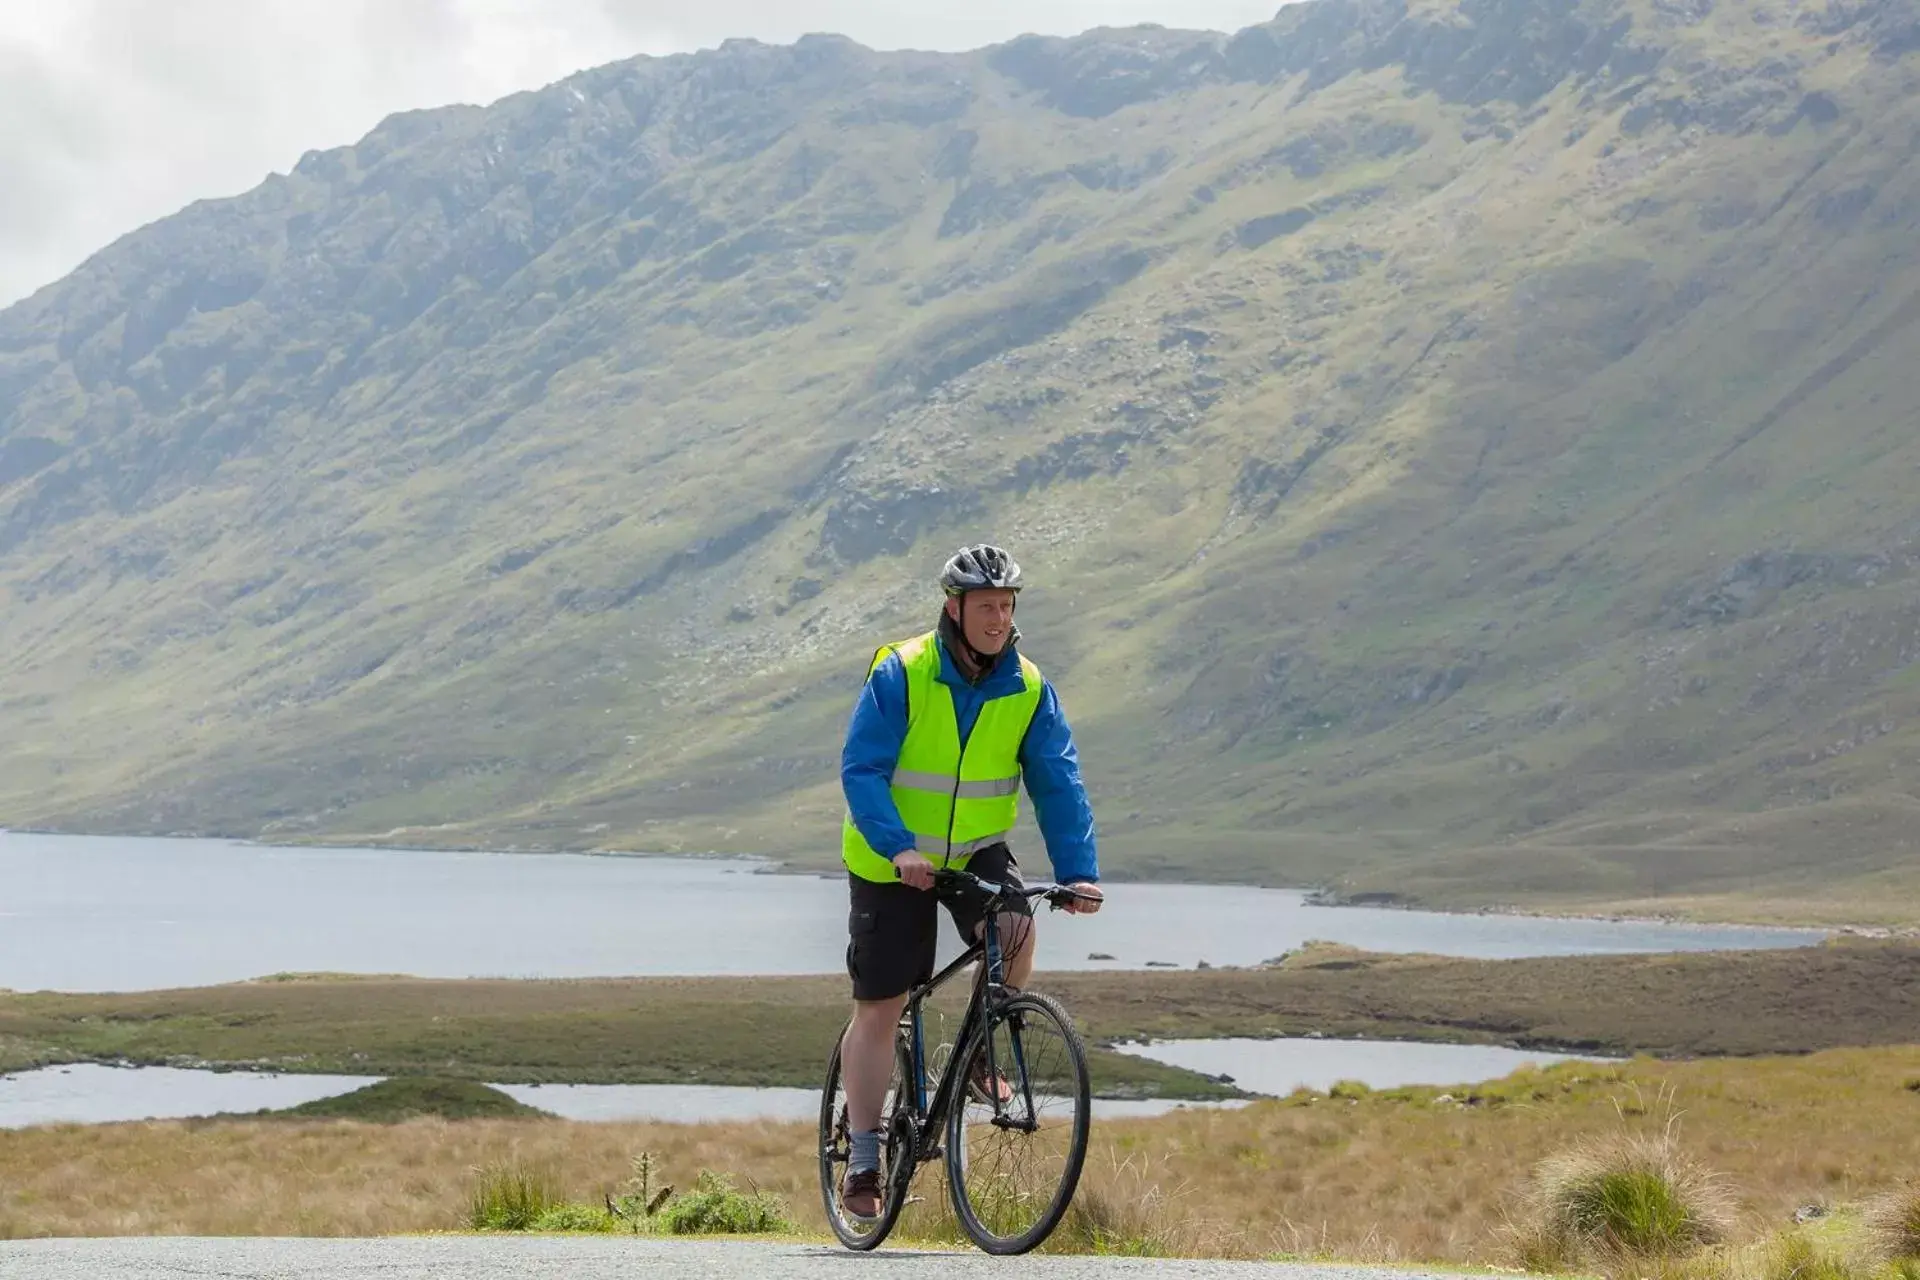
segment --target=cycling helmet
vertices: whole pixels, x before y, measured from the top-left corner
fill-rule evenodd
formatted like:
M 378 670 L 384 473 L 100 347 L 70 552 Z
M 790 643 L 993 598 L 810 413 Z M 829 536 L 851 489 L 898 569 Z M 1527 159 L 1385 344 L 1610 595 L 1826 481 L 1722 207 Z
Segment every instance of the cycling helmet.
M 959 596 L 973 590 L 993 588 L 1020 591 L 1023 585 L 1021 568 L 1006 551 L 989 544 L 979 544 L 961 549 L 945 564 L 939 581 L 948 596 Z

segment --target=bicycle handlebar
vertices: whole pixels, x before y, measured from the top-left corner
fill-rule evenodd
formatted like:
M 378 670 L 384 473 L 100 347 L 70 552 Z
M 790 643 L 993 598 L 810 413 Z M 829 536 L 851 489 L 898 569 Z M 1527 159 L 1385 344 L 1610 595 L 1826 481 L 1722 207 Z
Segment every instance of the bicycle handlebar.
M 1030 899 L 1045 898 L 1051 907 L 1059 909 L 1076 900 L 1096 901 L 1096 897 L 1066 886 L 1044 883 L 1016 888 L 1012 886 L 985 880 L 966 871 L 954 869 L 936 869 L 933 874 L 936 887 L 968 886 L 978 890 L 995 900 L 1019 897 Z

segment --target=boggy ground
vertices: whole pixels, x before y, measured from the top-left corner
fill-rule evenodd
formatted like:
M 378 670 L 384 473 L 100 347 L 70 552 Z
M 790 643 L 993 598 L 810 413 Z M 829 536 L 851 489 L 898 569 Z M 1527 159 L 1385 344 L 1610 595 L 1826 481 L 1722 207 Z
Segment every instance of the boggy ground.
M 0 994 L 0 1069 L 77 1060 L 267 1064 L 279 1069 L 370 1074 L 428 1074 L 501 1082 L 539 1081 L 815 1085 L 847 1006 L 842 978 L 691 978 L 559 981 L 442 981 L 334 976 L 177 991 L 102 995 Z M 1134 1037 L 1262 1036 L 1310 1033 L 1551 1047 L 1614 1055 L 1749 1055 L 1911 1042 L 1920 1032 L 1920 943 L 1847 941 L 1797 950 L 1638 956 L 1588 956 L 1497 961 L 1381 956 L 1313 945 L 1273 969 L 1043 974 L 1034 984 L 1063 998 L 1092 1044 Z M 1228 1092 L 1202 1076 L 1095 1049 L 1094 1073 L 1103 1092 L 1202 1097 Z
M 1195 1109 L 1156 1119 L 1097 1123 L 1076 1215 L 1054 1243 L 1197 1256 L 1327 1255 L 1358 1259 L 1510 1264 L 1508 1223 L 1535 1163 L 1590 1136 L 1629 1130 L 1677 1133 L 1682 1148 L 1722 1176 L 1737 1205 L 1737 1237 L 1764 1238 L 1786 1223 L 1799 1206 L 1852 1204 L 1920 1173 L 1920 1046 L 1829 1051 L 1802 1057 L 1559 1066 L 1472 1088 L 1304 1093 L 1235 1110 Z M 664 1181 L 684 1187 L 708 1167 L 783 1196 L 805 1230 L 822 1232 L 808 1125 L 583 1124 L 548 1120 L 414 1121 L 396 1125 L 286 1120 L 147 1123 L 0 1132 L 0 1238 L 58 1234 L 371 1234 L 461 1227 L 475 1169 L 507 1160 L 551 1169 L 570 1196 L 595 1203 L 627 1177 L 632 1156 L 649 1150 Z M 939 1175 L 927 1170 L 916 1188 L 929 1202 L 910 1211 L 909 1234 L 941 1235 Z

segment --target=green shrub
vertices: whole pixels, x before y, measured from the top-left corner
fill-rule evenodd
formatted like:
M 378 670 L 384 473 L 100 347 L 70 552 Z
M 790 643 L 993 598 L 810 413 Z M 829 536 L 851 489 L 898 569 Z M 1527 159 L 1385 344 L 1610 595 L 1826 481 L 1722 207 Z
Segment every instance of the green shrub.
M 603 1208 L 577 1203 L 568 1203 L 551 1207 L 534 1220 L 530 1229 L 537 1232 L 562 1233 L 609 1233 L 623 1229 L 623 1225 Z
M 1514 1233 L 1517 1252 L 1528 1255 L 1528 1265 L 1554 1261 L 1670 1258 L 1724 1240 L 1731 1208 L 1717 1180 L 1683 1157 L 1668 1133 L 1656 1138 L 1628 1134 L 1591 1142 L 1538 1165 L 1526 1213 Z
M 1371 1088 L 1363 1082 L 1352 1080 L 1343 1080 L 1335 1082 L 1329 1089 L 1327 1095 L 1330 1099 L 1361 1100 L 1367 1098 L 1372 1092 Z
M 470 1197 L 469 1225 L 475 1230 L 528 1231 L 546 1212 L 564 1204 L 552 1174 L 546 1169 L 524 1167 L 516 1163 L 504 1163 L 476 1170 L 475 1181 Z
M 771 1194 L 757 1191 L 746 1194 L 735 1189 L 730 1179 L 710 1171 L 701 1172 L 693 1191 L 668 1200 L 656 1214 L 661 1229 L 672 1234 L 756 1234 L 790 1232 L 796 1229 L 783 1202 Z

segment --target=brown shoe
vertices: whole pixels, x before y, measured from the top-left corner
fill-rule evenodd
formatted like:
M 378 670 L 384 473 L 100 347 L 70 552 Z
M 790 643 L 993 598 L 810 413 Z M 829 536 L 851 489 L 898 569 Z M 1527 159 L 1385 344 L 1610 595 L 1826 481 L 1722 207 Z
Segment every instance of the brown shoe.
M 967 1091 L 976 1102 L 993 1106 L 996 1096 L 999 1107 L 1005 1107 L 1013 1101 L 1013 1089 L 1007 1078 L 996 1070 L 989 1071 L 983 1058 L 976 1057 L 970 1070 Z
M 874 1170 L 848 1171 L 844 1179 L 841 1192 L 841 1205 L 849 1217 L 866 1222 L 877 1220 L 881 1214 L 882 1204 L 880 1174 Z

